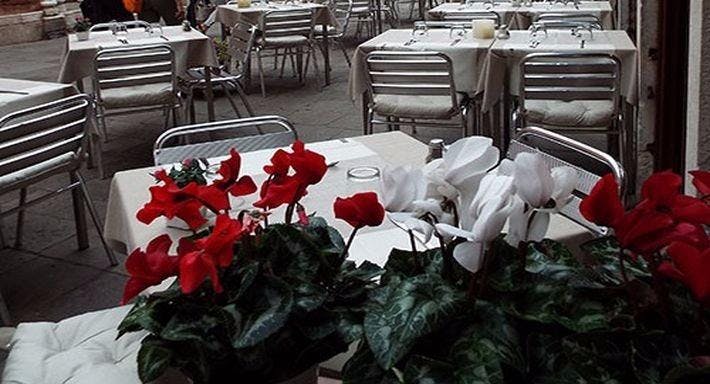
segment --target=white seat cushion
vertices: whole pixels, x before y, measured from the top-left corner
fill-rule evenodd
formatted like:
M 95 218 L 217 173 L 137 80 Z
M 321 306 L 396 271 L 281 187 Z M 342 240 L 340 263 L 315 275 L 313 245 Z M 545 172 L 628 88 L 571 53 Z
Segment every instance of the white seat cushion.
M 372 107 L 376 114 L 409 118 L 430 119 L 450 119 L 456 112 L 456 108 L 453 104 L 450 96 L 427 96 L 405 95 L 374 95 Z
M 118 326 L 129 310 L 131 305 L 84 314 L 54 323 L 44 322 L 19 324 L 11 342 L 9 355 L 6 361 L 2 383 L 12 384 L 139 384 L 136 360 L 141 341 L 146 334 L 145 332 L 129 333 L 116 340 Z
M 537 124 L 560 127 L 607 127 L 612 124 L 614 117 L 614 105 L 612 101 L 606 100 L 579 101 L 539 100 L 530 100 L 525 102 L 526 118 L 528 124 Z
M 300 35 L 289 35 L 291 36 L 286 36 L 270 37 L 262 39 L 259 42 L 260 45 L 271 48 L 276 47 L 291 47 L 302 46 L 307 45 L 308 41 L 307 37 Z
M 0 176 L 0 193 L 2 193 L 18 189 L 33 183 L 35 183 L 51 176 L 77 168 L 77 157 L 74 152 L 68 152 L 15 172 Z
M 107 108 L 124 108 L 148 106 L 168 105 L 175 102 L 175 98 L 172 89 L 172 83 L 155 83 L 126 87 L 114 88 L 101 90 L 101 96 L 102 104 Z
M 323 26 L 320 24 L 314 26 L 314 32 L 316 36 L 317 37 L 322 35 L 323 31 Z M 328 24 L 327 29 L 328 35 L 333 35 L 338 33 L 337 28 L 333 26 L 329 25 Z

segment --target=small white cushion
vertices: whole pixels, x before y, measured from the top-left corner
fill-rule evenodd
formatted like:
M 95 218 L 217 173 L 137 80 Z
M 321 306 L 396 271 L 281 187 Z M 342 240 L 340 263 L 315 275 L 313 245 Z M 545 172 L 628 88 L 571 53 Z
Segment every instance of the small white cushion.
M 432 119 L 448 119 L 452 117 L 456 111 L 456 107 L 453 104 L 450 96 L 427 96 L 405 95 L 374 95 L 372 108 L 377 114 L 409 118 Z
M 13 384 L 139 384 L 136 360 L 141 341 L 146 334 L 145 332 L 129 333 L 116 340 L 118 326 L 129 310 L 131 306 L 125 306 L 84 314 L 54 323 L 45 322 L 31 323 L 23 323 L 18 326 L 10 344 L 10 352 L 5 364 L 2 383 Z
M 370 7 L 364 6 L 360 7 L 353 7 L 351 11 L 351 15 L 356 16 L 360 16 L 364 14 L 369 14 L 371 10 Z
M 153 84 L 147 84 L 101 90 L 101 96 L 102 104 L 107 108 L 124 108 L 148 106 L 167 105 L 175 102 L 175 98 L 172 89 L 172 83 L 155 83 Z
M 320 24 L 314 26 L 314 31 L 316 35 L 316 37 L 322 35 L 323 31 L 323 26 Z M 337 34 L 337 30 L 335 26 L 328 25 L 327 27 L 327 31 L 329 35 L 332 35 Z
M 31 184 L 60 173 L 76 168 L 77 164 L 77 157 L 74 152 L 68 152 L 15 172 L 0 176 L 0 193 L 18 189 L 29 184 Z
M 528 124 L 537 124 L 561 127 L 607 127 L 612 124 L 614 116 L 614 105 L 612 101 L 604 100 L 580 101 L 538 100 L 525 101 L 526 119 Z
M 260 45 L 267 47 L 289 47 L 302 46 L 307 45 L 308 41 L 307 37 L 300 35 L 291 35 L 289 36 L 285 36 L 271 37 L 265 38 L 260 40 Z

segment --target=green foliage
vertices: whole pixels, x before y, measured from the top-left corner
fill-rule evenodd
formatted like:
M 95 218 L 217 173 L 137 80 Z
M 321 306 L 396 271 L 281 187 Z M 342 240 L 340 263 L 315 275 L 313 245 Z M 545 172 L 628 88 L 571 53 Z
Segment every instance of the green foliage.
M 196 158 L 184 161 L 179 168 L 172 167 L 168 174 L 169 177 L 175 181 L 178 187 L 182 188 L 191 182 L 195 182 L 199 185 L 206 185 L 207 183 L 206 176 L 208 173 L 209 164 L 205 158 Z
M 342 257 L 344 243 L 336 231 L 315 217 L 308 226 L 270 225 L 257 237 L 245 238 L 235 246 L 233 263 L 221 275 L 224 293 L 215 296 L 208 281 L 192 295 L 183 295 L 177 284 L 164 291 L 139 300 L 120 325 L 119 334 L 144 330 L 151 334 L 144 339 L 138 358 L 139 375 L 144 382 L 153 380 L 173 366 L 197 383 L 221 383 L 238 378 L 239 382 L 275 383 L 288 379 L 337 354 L 346 351 L 349 344 L 362 337 L 367 300 L 382 270 L 369 262 L 357 267 Z
M 710 371 L 691 365 L 693 356 L 710 356 L 710 316 L 682 286 L 672 283 L 662 284 L 668 291 L 660 293 L 644 262 L 624 256 L 625 280 L 620 261 L 620 252 L 614 238 L 602 238 L 583 245 L 585 257 L 579 258 L 562 245 L 548 240 L 518 250 L 497 239 L 491 247 L 483 270 L 473 279 L 457 266 L 446 276 L 442 273 L 445 256 L 440 250 L 414 254 L 410 251 L 393 250 L 378 288 L 371 293 L 364 322 L 364 334 L 358 351 L 346 366 L 343 375 L 345 384 L 375 383 L 548 384 L 586 383 L 627 384 L 710 383 Z

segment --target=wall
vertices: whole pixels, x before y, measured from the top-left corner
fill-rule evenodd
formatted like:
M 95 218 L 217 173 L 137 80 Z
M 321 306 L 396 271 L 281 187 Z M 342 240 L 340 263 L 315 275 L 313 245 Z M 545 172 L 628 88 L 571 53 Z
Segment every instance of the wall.
M 691 170 L 699 168 L 710 169 L 710 19 L 710 1 L 704 0 L 691 0 L 690 41 L 691 52 L 689 58 L 688 121 L 686 144 L 686 169 Z

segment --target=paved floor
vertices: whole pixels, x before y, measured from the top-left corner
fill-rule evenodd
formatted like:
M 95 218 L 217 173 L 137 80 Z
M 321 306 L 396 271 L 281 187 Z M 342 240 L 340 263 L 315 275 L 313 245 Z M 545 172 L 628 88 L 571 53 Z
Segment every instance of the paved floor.
M 85 312 L 118 305 L 126 277 L 123 265 L 111 269 L 96 236 L 92 231 L 90 249 L 77 252 L 70 194 L 66 194 L 31 208 L 26 215 L 23 245 L 18 248 L 7 248 L 0 251 L 0 288 L 15 322 L 36 321 L 54 321 Z M 332 84 L 321 90 L 312 77 L 304 87 L 292 78 L 278 79 L 275 74 L 267 79 L 268 98 L 263 99 L 254 88 L 249 97 L 258 114 L 278 114 L 286 117 L 294 123 L 302 139 L 307 142 L 360 135 L 361 128 L 359 107 L 349 100 L 346 90 L 349 70 L 341 52 L 332 52 Z M 162 115 L 157 112 L 113 118 L 108 121 L 110 140 L 105 149 L 104 159 L 109 176 L 117 171 L 151 165 L 151 145 L 162 129 Z M 64 38 L 34 43 L 3 47 L 0 57 L 0 77 L 53 81 L 57 79 Z M 92 195 L 103 219 L 110 178 L 100 179 L 94 170 L 87 170 L 85 174 Z M 226 100 L 222 97 L 217 102 L 217 115 L 219 119 L 235 118 Z M 30 189 L 30 194 L 35 196 L 66 181 L 60 177 Z M 15 224 L 13 216 L 4 221 L 5 236 L 9 244 L 13 244 Z M 434 136 L 453 139 L 457 131 L 427 132 L 422 141 Z M 15 204 L 17 195 L 0 196 L 0 203 L 5 210 Z M 198 106 L 199 118 L 204 121 L 204 104 Z

